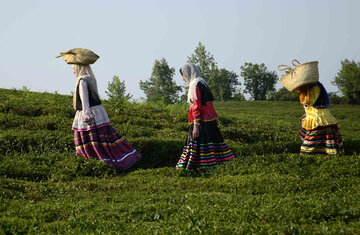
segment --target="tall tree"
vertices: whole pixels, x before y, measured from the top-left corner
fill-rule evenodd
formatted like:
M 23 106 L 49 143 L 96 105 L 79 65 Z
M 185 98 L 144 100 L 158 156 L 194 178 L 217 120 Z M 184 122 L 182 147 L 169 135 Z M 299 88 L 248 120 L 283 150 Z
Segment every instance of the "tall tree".
M 170 68 L 165 58 L 160 59 L 162 60 L 156 60 L 153 67 L 151 76 L 148 81 L 140 81 L 139 84 L 140 88 L 144 91 L 148 101 L 158 101 L 162 100 L 166 103 L 170 104 L 177 102 L 179 97 L 178 93 L 183 89 L 175 83 L 173 77 L 175 73 L 175 68 Z
M 241 85 L 240 84 L 238 80 L 238 76 L 235 72 L 226 70 L 227 69 L 221 68 L 223 69 L 219 69 L 213 70 L 211 75 L 212 77 L 209 82 L 209 86 L 213 88 L 212 91 L 215 97 L 219 100 L 226 101 L 226 100 L 230 100 L 234 98 L 235 93 L 239 93 L 239 90 L 237 89 L 237 85 Z
M 197 47 L 192 55 L 189 57 L 187 62 L 195 64 L 199 69 L 201 77 L 208 82 L 210 88 L 214 95 L 217 100 L 228 100 L 234 98 L 235 92 L 239 96 L 240 89 L 237 89 L 240 84 L 238 80 L 238 76 L 235 72 L 229 71 L 223 68 L 219 69 L 212 54 L 206 50 L 204 45 L 200 41 Z
M 337 75 L 332 82 L 335 86 L 336 85 L 343 94 L 347 99 L 349 104 L 360 104 L 360 63 L 353 60 L 351 61 L 347 59 L 343 60 L 345 61 L 341 61 L 341 69 L 338 73 Z
M 245 92 L 250 94 L 251 98 L 255 100 L 266 100 L 271 92 L 275 91 L 275 84 L 278 79 L 278 77 L 275 71 L 268 71 L 264 63 L 259 64 L 245 63 L 244 66 L 241 66 L 241 71 L 242 69 L 241 76 L 244 78 Z
M 213 56 L 210 52 L 206 51 L 205 46 L 200 42 L 199 42 L 197 47 L 194 52 L 196 53 L 194 54 L 193 54 L 189 57 L 187 62 L 195 64 L 198 68 L 200 72 L 200 76 L 208 82 L 212 74 L 213 70 L 217 69 L 217 64 Z
M 126 93 L 125 81 L 120 81 L 119 77 L 116 75 L 114 75 L 112 81 L 108 83 L 107 91 L 104 92 L 109 96 L 109 101 L 119 101 L 123 99 L 128 100 L 132 98 L 132 95 Z

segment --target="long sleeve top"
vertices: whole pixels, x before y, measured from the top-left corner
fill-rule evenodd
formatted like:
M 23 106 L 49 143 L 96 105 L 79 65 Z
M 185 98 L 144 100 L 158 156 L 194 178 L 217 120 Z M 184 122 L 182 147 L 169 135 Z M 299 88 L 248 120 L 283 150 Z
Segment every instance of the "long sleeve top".
M 218 119 L 218 116 L 214 108 L 212 101 L 206 99 L 208 96 L 209 89 L 205 89 L 200 85 L 202 84 L 198 84 L 196 87 L 196 93 L 197 99 L 194 98 L 192 105 L 190 105 L 189 109 L 188 122 L 189 126 L 195 122 L 208 122 L 213 121 Z
M 77 110 L 73 122 L 72 129 L 76 131 L 88 131 L 106 125 L 111 125 L 106 111 L 102 105 L 90 106 L 89 99 L 89 94 L 87 82 L 83 80 L 80 80 L 79 85 L 79 96 L 81 100 L 82 110 Z M 86 120 L 93 120 L 90 122 Z
M 317 128 L 315 127 L 322 126 L 338 124 L 335 118 L 332 114 L 330 109 L 330 105 L 318 106 L 314 104 L 318 103 L 319 98 L 323 96 L 321 87 L 316 85 L 300 91 L 299 100 L 304 106 L 306 116 L 302 119 L 301 123 L 303 128 L 307 130 L 311 130 Z
M 81 101 L 82 106 L 83 114 L 88 115 L 92 114 L 90 112 L 89 96 L 89 92 L 85 81 L 81 80 L 80 79 L 79 86 L 79 94 Z

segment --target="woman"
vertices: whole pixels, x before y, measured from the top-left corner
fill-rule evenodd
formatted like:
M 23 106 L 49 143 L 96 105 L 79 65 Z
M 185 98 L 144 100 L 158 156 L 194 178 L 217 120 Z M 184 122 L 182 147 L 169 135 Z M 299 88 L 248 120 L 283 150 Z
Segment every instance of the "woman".
M 188 170 L 202 170 L 215 167 L 217 165 L 229 160 L 235 156 L 224 141 L 217 125 L 218 116 L 213 106 L 212 101 L 214 100 L 213 95 L 210 90 L 207 83 L 198 75 L 200 74 L 198 68 L 193 64 L 186 64 L 180 69 L 180 73 L 184 81 L 189 84 L 189 87 L 187 99 L 189 106 L 189 113 L 188 124 L 190 125 L 187 140 L 183 150 L 183 152 L 176 166 L 177 169 L 184 168 Z
M 74 138 L 76 149 L 76 154 L 83 157 L 100 159 L 112 166 L 121 170 L 126 170 L 136 163 L 142 157 L 140 153 L 135 150 L 111 125 L 106 111 L 102 105 L 99 98 L 96 80 L 91 68 L 90 65 L 73 64 L 72 67 L 77 78 L 74 95 L 73 104 L 76 114 L 73 123 L 72 128 L 74 131 Z
M 299 97 L 300 101 L 304 106 L 305 111 L 305 115 L 301 118 L 299 127 L 302 143 L 300 150 L 300 154 L 327 154 L 331 155 L 336 154 L 343 154 L 344 152 L 343 144 L 340 132 L 335 118 L 332 114 L 328 95 L 323 85 L 319 82 L 313 84 L 300 87 L 300 93 Z

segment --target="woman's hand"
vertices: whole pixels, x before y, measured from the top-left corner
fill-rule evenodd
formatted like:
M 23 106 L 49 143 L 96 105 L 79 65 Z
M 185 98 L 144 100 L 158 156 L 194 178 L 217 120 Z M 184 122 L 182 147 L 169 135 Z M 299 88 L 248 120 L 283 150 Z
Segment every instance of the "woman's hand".
M 195 139 L 199 138 L 200 132 L 200 125 L 198 124 L 194 124 L 194 126 L 192 134 L 193 139 Z
M 94 116 L 93 114 L 88 114 L 90 115 L 84 115 L 83 117 L 83 121 L 87 123 L 89 125 L 93 122 L 95 117 Z

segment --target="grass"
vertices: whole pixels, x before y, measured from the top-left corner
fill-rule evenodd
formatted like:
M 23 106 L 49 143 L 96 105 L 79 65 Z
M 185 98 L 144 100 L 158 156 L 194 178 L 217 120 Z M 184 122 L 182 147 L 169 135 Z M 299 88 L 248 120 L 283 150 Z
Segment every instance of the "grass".
M 303 112 L 300 103 L 282 102 L 240 102 L 214 103 L 220 117 L 219 125 L 226 141 L 238 157 L 232 161 L 218 167 L 208 174 L 197 175 L 193 173 L 174 169 L 185 141 L 187 130 L 187 105 L 141 104 L 135 103 L 127 106 L 120 112 L 105 102 L 113 126 L 127 137 L 128 141 L 145 156 L 130 172 L 119 172 L 99 161 L 83 159 L 75 156 L 71 126 L 73 115 L 70 96 L 0 89 L 0 128 L 0 234 L 34 233 L 39 234 L 55 233 L 88 234 L 98 233 L 145 234 L 301 234 L 358 234 L 360 229 L 360 129 L 357 124 L 360 117 L 360 106 L 334 105 L 332 110 L 339 123 L 345 146 L 346 156 L 303 156 L 298 154 L 300 145 L 298 130 L 298 121 Z

